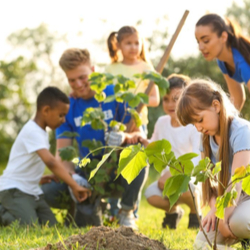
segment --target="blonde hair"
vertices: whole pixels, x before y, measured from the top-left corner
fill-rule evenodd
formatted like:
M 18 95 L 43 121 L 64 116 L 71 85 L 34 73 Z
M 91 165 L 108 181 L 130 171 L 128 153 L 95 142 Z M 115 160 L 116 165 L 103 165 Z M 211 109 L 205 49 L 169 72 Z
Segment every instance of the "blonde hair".
M 122 26 L 124 27 L 120 28 L 118 32 L 111 32 L 107 40 L 107 43 L 110 57 L 112 62 L 117 62 L 119 58 L 118 57 L 118 52 L 117 43 L 120 43 L 126 36 L 134 34 L 139 34 L 137 30 L 132 26 Z M 148 62 L 148 60 L 146 57 L 146 55 L 144 43 L 142 38 L 142 47 L 141 52 L 139 56 L 139 59 L 144 60 L 142 61 Z
M 218 194 L 221 195 L 224 193 L 224 187 L 228 186 L 229 176 L 229 132 L 230 126 L 234 116 L 238 114 L 238 112 L 230 101 L 226 94 L 219 85 L 209 80 L 199 79 L 195 79 L 184 89 L 179 98 L 177 105 L 177 116 L 181 124 L 185 126 L 186 125 L 195 122 L 194 118 L 199 111 L 205 110 L 211 107 L 214 100 L 218 100 L 221 106 L 219 116 L 219 133 L 221 142 L 219 148 L 219 161 L 221 161 L 222 169 L 219 176 L 219 180 L 224 185 L 218 184 Z M 204 204 L 207 204 L 213 196 L 217 196 L 217 192 L 216 185 L 208 179 L 205 183 L 202 183 L 203 201 Z M 203 138 L 202 143 L 203 144 L 204 156 L 211 158 L 211 149 L 209 139 L 209 135 L 203 134 Z
M 88 50 L 86 49 L 71 48 L 64 51 L 59 61 L 59 64 L 61 68 L 65 71 L 74 69 L 80 65 L 83 64 L 91 64 L 90 58 L 90 54 Z

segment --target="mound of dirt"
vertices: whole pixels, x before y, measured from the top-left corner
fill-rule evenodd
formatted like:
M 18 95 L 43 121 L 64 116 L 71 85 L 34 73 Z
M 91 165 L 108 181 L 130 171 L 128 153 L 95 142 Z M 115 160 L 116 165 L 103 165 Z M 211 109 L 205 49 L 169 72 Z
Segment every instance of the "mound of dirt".
M 85 234 L 81 234 L 70 236 L 68 239 L 64 240 L 64 244 L 66 245 L 67 249 L 74 249 L 97 250 L 95 249 L 104 250 L 168 250 L 160 241 L 152 240 L 142 234 L 136 233 L 130 228 L 124 226 L 114 229 L 107 227 L 101 226 L 99 227 L 94 227 L 89 231 Z M 43 248 L 32 249 L 35 250 L 66 250 L 61 242 L 54 244 L 49 244 Z M 75 247 L 78 245 L 78 248 Z

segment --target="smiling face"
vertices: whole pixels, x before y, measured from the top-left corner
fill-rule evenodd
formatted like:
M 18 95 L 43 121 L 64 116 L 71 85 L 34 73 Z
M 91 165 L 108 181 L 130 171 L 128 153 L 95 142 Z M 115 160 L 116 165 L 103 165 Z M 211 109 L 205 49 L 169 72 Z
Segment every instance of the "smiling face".
M 137 61 L 142 49 L 142 42 L 137 33 L 135 33 L 128 35 L 124 35 L 121 40 L 118 44 L 119 49 L 120 49 L 123 56 L 123 62 L 126 63 L 128 62 L 129 63 Z
M 196 128 L 198 132 L 212 136 L 218 137 L 219 135 L 220 129 L 219 124 L 220 116 L 219 118 L 220 108 L 220 103 L 218 100 L 214 100 L 211 107 L 208 108 L 200 111 L 196 111 L 196 116 L 193 117 L 194 122 L 193 123 Z
M 176 121 L 177 119 L 176 112 L 176 105 L 182 90 L 183 89 L 177 88 L 173 88 L 175 89 L 171 89 L 169 94 L 166 94 L 163 98 L 163 108 L 164 112 L 170 116 L 172 121 Z
M 89 81 L 88 80 L 89 75 L 94 71 L 92 67 L 88 64 L 87 63 L 85 64 L 81 64 L 74 69 L 68 70 L 65 71 L 68 81 L 71 87 L 71 88 L 76 96 L 76 97 L 85 99 L 89 99 L 93 97 L 95 93 L 93 90 L 91 90 Z
M 226 32 L 222 32 L 222 35 L 219 37 L 217 33 L 213 31 L 213 30 L 211 25 L 200 25 L 195 27 L 195 35 L 199 48 L 199 49 L 204 57 L 207 61 L 210 61 L 216 58 L 220 59 L 220 57 L 222 53 L 224 48 L 226 48 L 227 34 Z

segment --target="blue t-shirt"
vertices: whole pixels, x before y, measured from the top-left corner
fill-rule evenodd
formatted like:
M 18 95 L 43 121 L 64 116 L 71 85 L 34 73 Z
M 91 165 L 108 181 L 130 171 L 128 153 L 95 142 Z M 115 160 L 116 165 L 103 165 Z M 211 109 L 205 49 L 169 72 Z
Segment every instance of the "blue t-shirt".
M 56 129 L 56 138 L 68 138 L 66 137 L 59 137 L 59 135 L 66 131 L 76 132 L 81 136 L 75 137 L 77 141 L 80 153 L 80 157 L 85 157 L 89 153 L 89 149 L 86 147 L 82 147 L 82 141 L 96 139 L 94 140 L 100 141 L 105 145 L 104 138 L 104 130 L 94 130 L 89 123 L 84 126 L 81 126 L 81 120 L 84 112 L 87 108 L 91 107 L 96 108 L 101 105 L 102 110 L 105 116 L 104 120 L 108 124 L 113 120 L 121 122 L 125 114 L 125 118 L 122 123 L 128 123 L 130 120 L 130 116 L 125 113 L 124 103 L 119 103 L 114 101 L 107 103 L 98 103 L 94 97 L 90 99 L 86 100 L 79 98 L 75 99 L 70 97 L 70 106 L 68 114 L 66 116 L 66 121 L 60 127 Z M 104 91 L 107 97 L 114 94 L 114 85 L 109 85 Z
M 224 62 L 217 59 L 217 63 L 221 70 L 223 74 L 226 74 L 231 78 L 240 83 L 244 82 L 246 85 L 250 79 L 250 66 L 246 61 L 245 59 L 241 54 L 236 48 L 232 48 L 233 57 L 235 66 L 235 71 L 233 75 L 227 68 Z
M 232 172 L 231 171 L 233 159 L 234 154 L 240 151 L 250 150 L 250 122 L 244 119 L 237 117 L 235 117 L 232 121 L 229 132 L 229 163 L 230 173 Z M 211 160 L 214 164 L 219 161 L 219 147 L 216 143 L 213 137 L 214 136 L 210 136 L 210 145 L 212 153 Z M 203 152 L 203 146 L 201 143 L 200 148 L 201 152 Z

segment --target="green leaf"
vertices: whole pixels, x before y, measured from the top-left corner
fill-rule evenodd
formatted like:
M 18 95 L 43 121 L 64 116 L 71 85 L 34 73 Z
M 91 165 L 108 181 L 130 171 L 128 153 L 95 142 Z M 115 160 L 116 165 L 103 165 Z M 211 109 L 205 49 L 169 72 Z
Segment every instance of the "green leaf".
M 115 95 L 111 95 L 105 98 L 107 99 L 104 100 L 104 104 L 105 103 L 113 102 L 116 98 Z
M 106 163 L 106 161 L 114 150 L 116 149 L 114 147 L 109 153 L 105 154 L 102 156 L 102 160 L 98 163 L 96 168 L 91 171 L 90 175 L 89 180 L 93 178 L 93 177 L 99 169 L 103 164 L 105 161 Z
M 155 81 L 155 84 L 162 89 L 166 89 L 165 90 L 169 88 L 169 81 L 163 77 L 159 80 L 157 81 Z
M 156 154 L 169 154 L 171 151 L 172 146 L 168 140 L 163 139 L 161 140 L 160 140 L 149 143 L 145 149 L 145 153 L 146 153 L 148 157 L 153 155 Z
M 209 175 L 208 172 L 201 172 L 196 175 L 196 179 L 194 183 L 196 186 L 198 183 L 199 182 L 204 182 L 208 179 Z
M 103 92 L 95 94 L 94 98 L 99 102 L 103 102 L 105 100 L 106 96 L 107 95 Z
M 80 161 L 79 166 L 80 167 L 84 167 L 89 163 L 92 161 L 88 158 L 84 158 Z
M 242 188 L 244 192 L 248 195 L 250 195 L 250 175 L 249 175 L 243 179 L 242 182 Z
M 167 92 L 168 91 L 164 88 L 159 87 L 159 91 L 160 95 L 161 98 L 165 96 Z
M 171 168 L 171 164 L 170 167 L 170 171 L 172 175 L 177 175 L 181 173 L 183 173 L 187 175 L 191 176 L 191 174 L 193 170 L 194 166 L 192 161 L 191 160 L 181 161 L 181 162 L 177 159 L 175 163 L 173 164 L 174 168 Z
M 59 151 L 59 154 L 60 156 L 63 161 L 70 161 L 76 157 L 77 155 L 76 149 L 72 146 L 69 146 L 61 148 L 57 151 Z
M 114 90 L 115 94 L 119 92 L 122 87 L 122 85 L 121 84 L 117 84 L 114 86 Z
M 119 124 L 118 123 L 118 122 L 114 120 L 112 120 L 109 124 L 109 126 L 113 128 L 114 127 Z
M 127 92 L 123 94 L 122 97 L 125 102 L 128 102 L 136 97 L 135 96 L 134 94 L 130 92 Z
M 188 189 L 189 182 L 191 179 L 189 176 L 182 174 L 178 175 L 172 176 L 171 177 L 167 179 L 164 186 L 163 195 L 165 195 L 168 197 L 170 204 L 170 210 L 173 206 L 177 201 L 182 193 L 186 192 L 189 188 Z
M 72 159 L 72 163 L 76 164 L 75 165 L 79 164 L 80 160 L 77 156 L 76 158 Z
M 130 184 L 138 175 L 143 168 L 147 166 L 147 162 L 146 161 L 147 157 L 145 153 L 141 149 L 141 145 L 140 144 L 136 145 L 132 145 L 122 150 L 120 156 L 116 179 L 120 174 L 127 180 L 128 184 Z
M 90 88 L 98 94 L 101 94 L 106 87 L 106 84 L 103 82 L 93 82 L 90 84 Z
M 219 163 L 218 161 L 215 165 L 215 166 L 212 171 L 212 174 L 215 175 L 221 171 L 221 160 Z
M 171 146 L 170 142 L 164 139 L 162 140 L 155 141 L 149 144 L 148 145 L 145 149 L 145 152 L 148 157 L 149 161 L 149 163 L 153 164 L 155 169 L 160 173 L 167 165 L 171 160 L 175 159 L 174 153 L 172 152 L 171 151 Z
M 207 157 L 204 159 L 200 160 L 197 166 L 196 165 L 193 171 L 193 174 L 191 175 L 195 176 L 198 175 L 201 171 L 205 171 L 207 167 L 210 163 L 211 162 L 209 158 Z
M 123 76 L 123 75 L 120 74 L 116 76 L 116 78 L 119 84 L 120 83 L 125 84 L 126 82 L 130 80 L 130 79 Z
M 140 103 L 141 102 L 141 98 L 138 96 L 134 96 L 134 98 L 128 101 L 129 106 L 133 108 L 137 107 Z
M 89 76 L 89 81 L 92 81 L 100 79 L 104 76 L 102 75 L 104 74 L 96 72 L 92 72 Z
M 135 109 L 128 108 L 127 111 L 131 114 L 133 119 L 134 119 L 135 122 L 137 127 L 139 127 L 143 124 L 142 123 L 141 119 L 138 113 Z
M 126 82 L 127 85 L 129 89 L 137 88 L 136 87 L 136 83 L 132 80 L 130 80 Z
M 235 182 L 236 183 L 241 181 L 244 176 L 245 178 L 245 176 L 247 172 L 247 170 L 245 166 L 241 166 L 241 167 L 236 168 L 234 174 L 231 178 L 232 182 Z M 240 179 L 238 180 L 236 182 L 236 179 Z
M 151 81 L 156 82 L 162 79 L 162 77 L 159 73 L 152 71 L 148 71 L 150 72 L 146 72 L 143 76 L 143 79 L 147 79 Z
M 79 137 L 80 135 L 79 134 L 75 132 L 66 131 L 64 132 L 57 137 L 71 137 L 69 138 Z
M 198 154 L 194 153 L 189 153 L 182 155 L 176 159 L 182 162 L 188 161 L 198 156 Z
M 93 120 L 91 123 L 91 127 L 95 130 L 106 130 L 107 126 L 107 125 L 104 121 L 97 119 Z
M 219 197 L 221 196 L 217 197 L 216 202 L 216 211 L 215 215 L 220 219 L 223 219 L 224 217 L 224 198 L 223 196 Z
M 140 98 L 140 102 L 146 104 L 148 104 L 149 100 L 148 94 L 147 96 L 145 93 L 139 93 L 136 95 Z

